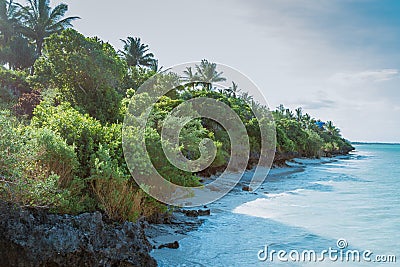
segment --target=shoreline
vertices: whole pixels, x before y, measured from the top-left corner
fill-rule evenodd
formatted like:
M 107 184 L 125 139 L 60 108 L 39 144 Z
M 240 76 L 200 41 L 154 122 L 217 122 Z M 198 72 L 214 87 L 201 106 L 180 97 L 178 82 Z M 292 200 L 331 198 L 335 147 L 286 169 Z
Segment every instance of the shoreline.
M 199 229 L 210 216 L 215 216 L 224 211 L 224 207 L 218 206 L 222 203 L 217 202 L 198 208 L 178 209 L 168 216 L 162 216 L 161 223 L 150 223 L 144 220 L 140 220 L 135 223 L 126 222 L 118 223 L 108 220 L 106 216 L 99 212 L 83 213 L 78 215 L 58 214 L 49 213 L 46 208 L 39 208 L 19 207 L 12 203 L 1 202 L 0 227 L 1 259 L 7 259 L 12 267 L 23 264 L 27 266 L 33 266 L 50 263 L 56 263 L 62 266 L 83 264 L 109 266 L 158 266 L 152 254 L 155 250 L 164 249 L 177 249 L 181 240 L 187 237 L 190 233 Z M 337 157 L 314 159 L 301 158 L 289 160 L 285 167 L 275 167 L 269 170 L 267 179 L 281 177 L 304 171 L 307 166 L 315 164 L 322 164 L 335 161 Z M 242 178 L 239 182 L 225 197 L 233 196 L 235 201 L 245 201 L 265 192 L 259 191 L 264 189 L 262 185 L 255 191 L 243 189 L 248 180 Z M 249 175 L 255 170 L 248 170 L 245 174 Z M 39 243 L 40 249 L 36 248 Z
M 158 249 L 178 249 L 180 241 L 188 236 L 190 232 L 198 230 L 204 223 L 208 216 L 219 216 L 212 210 L 216 208 L 210 208 L 207 206 L 203 206 L 203 207 L 180 209 L 174 212 L 171 216 L 171 223 L 163 223 L 159 224 L 151 223 L 147 223 L 145 229 L 145 234 L 153 248 L 151 252 Z M 291 174 L 304 171 L 307 166 L 324 164 L 336 161 L 341 158 L 349 156 L 350 154 L 328 157 L 323 157 L 319 159 L 301 158 L 294 158 L 287 162 L 286 166 L 273 167 L 269 171 L 266 179 L 277 178 L 287 176 Z M 249 191 L 242 189 L 245 181 L 247 180 L 242 178 L 239 182 L 227 195 L 246 193 L 256 195 L 260 194 L 260 190 L 264 189 L 262 185 L 254 191 Z M 209 215 L 187 216 L 184 211 L 209 212 Z M 254 169 L 246 171 L 250 174 Z

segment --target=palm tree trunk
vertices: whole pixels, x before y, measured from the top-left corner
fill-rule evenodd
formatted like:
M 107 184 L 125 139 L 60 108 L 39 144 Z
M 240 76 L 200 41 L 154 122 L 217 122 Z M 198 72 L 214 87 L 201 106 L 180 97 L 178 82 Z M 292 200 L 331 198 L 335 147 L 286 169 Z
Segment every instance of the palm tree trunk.
M 42 54 L 43 45 L 43 41 L 41 40 L 36 40 L 36 50 L 37 58 L 39 58 Z M 35 70 L 34 65 L 31 67 L 30 74 L 31 75 L 33 75 Z
M 42 55 L 43 41 L 44 40 L 36 40 L 36 52 L 38 57 L 40 57 Z

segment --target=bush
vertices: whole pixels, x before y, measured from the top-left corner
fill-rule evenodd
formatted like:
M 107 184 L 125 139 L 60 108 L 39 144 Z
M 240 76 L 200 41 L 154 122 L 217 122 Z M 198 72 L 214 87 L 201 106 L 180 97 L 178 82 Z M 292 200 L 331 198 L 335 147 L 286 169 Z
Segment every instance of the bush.
M 124 170 L 120 168 L 117 160 L 112 158 L 110 151 L 106 146 L 100 145 L 100 147 L 96 154 L 92 156 L 92 166 L 91 175 L 89 179 L 91 187 L 99 207 L 104 210 L 110 219 L 122 221 L 126 220 L 133 221 L 137 220 L 140 216 L 151 217 L 165 209 L 163 205 L 155 201 L 150 201 L 150 199 L 132 180 L 128 174 L 126 174 Z
M 65 141 L 49 129 L 37 129 L 22 125 L 15 117 L 11 116 L 9 111 L 1 111 L 0 116 L 0 149 L 2 152 L 0 155 L 0 198 L 24 205 L 35 206 L 44 206 L 50 208 L 51 211 L 63 213 L 78 213 L 87 210 L 92 210 L 94 206 L 92 201 L 84 191 L 85 186 L 83 182 L 74 176 L 78 164 L 73 147 L 67 145 Z
M 43 101 L 35 110 L 31 125 L 31 127 L 41 128 L 41 127 L 50 129 L 65 139 L 70 148 L 74 147 L 79 167 L 77 173 L 80 178 L 76 181 L 82 181 L 84 189 L 81 194 L 88 191 L 95 201 L 96 207 L 104 211 L 111 219 L 118 220 L 135 220 L 140 216 L 151 216 L 163 209 L 164 206 L 148 197 L 141 191 L 131 178 L 129 171 L 126 166 L 122 148 L 122 125 L 116 124 L 103 126 L 99 121 L 87 115 L 82 115 L 68 103 L 62 103 L 58 106 L 54 107 Z M 71 156 L 73 152 L 60 149 L 56 151 L 62 151 Z M 140 157 L 136 158 L 139 162 L 144 161 Z M 49 147 L 57 147 L 54 144 Z M 54 142 L 48 141 L 51 144 Z
M 70 185 L 76 174 L 78 167 L 78 160 L 73 147 L 68 145 L 63 139 L 47 128 L 39 129 L 29 127 L 26 132 L 30 139 L 28 142 L 28 148 L 30 152 L 31 161 L 27 170 L 26 171 L 26 177 L 35 180 L 45 180 L 52 175 L 55 174 L 59 177 L 58 181 L 61 188 L 65 188 Z
M 300 123 L 292 119 L 286 119 L 286 118 L 277 121 L 277 127 L 281 128 L 289 139 L 292 140 L 295 146 L 295 151 L 300 152 L 298 153 L 303 154 L 306 149 L 306 143 L 308 136 L 307 132 L 306 131 L 302 129 L 302 127 Z
M 81 212 L 94 210 L 94 202 L 86 195 L 81 193 L 82 186 L 78 181 L 74 181 L 73 186 L 67 189 L 60 189 L 58 185 L 59 183 L 59 176 L 53 174 L 43 180 L 20 179 L 14 182 L 8 181 L 3 181 L 0 185 L 0 198 L 9 201 L 23 205 L 37 207 L 44 207 L 49 208 L 50 211 L 56 213 L 61 213 L 76 214 Z
M 25 144 L 24 136 L 22 136 L 21 131 L 22 126 L 15 117 L 12 116 L 10 110 L 1 110 L 0 115 L 0 176 L 4 177 L 7 179 L 13 180 L 21 176 L 23 172 L 25 164 L 25 160 L 24 156 L 26 155 Z
M 319 134 L 312 130 L 308 129 L 306 131 L 308 136 L 306 141 L 305 150 L 305 155 L 309 157 L 318 157 L 322 147 L 324 141 L 319 135 Z
M 277 151 L 282 152 L 294 152 L 295 150 L 295 145 L 293 141 L 289 139 L 285 132 L 279 124 L 278 124 L 276 129 L 277 141 Z
M 68 145 L 74 145 L 80 166 L 77 175 L 82 178 L 86 178 L 90 176 L 90 163 L 91 157 L 98 149 L 100 143 L 104 143 L 110 140 L 106 140 L 105 135 L 107 134 L 100 122 L 88 115 L 82 115 L 68 103 L 63 103 L 56 107 L 48 105 L 46 102 L 43 102 L 35 109 L 31 124 L 35 128 L 46 128 L 50 129 L 65 139 Z
M 16 96 L 20 96 L 22 93 L 26 93 L 31 91 L 30 87 L 27 81 L 26 82 L 27 75 L 25 72 L 8 70 L 0 65 L 0 88 L 9 90 L 12 94 Z

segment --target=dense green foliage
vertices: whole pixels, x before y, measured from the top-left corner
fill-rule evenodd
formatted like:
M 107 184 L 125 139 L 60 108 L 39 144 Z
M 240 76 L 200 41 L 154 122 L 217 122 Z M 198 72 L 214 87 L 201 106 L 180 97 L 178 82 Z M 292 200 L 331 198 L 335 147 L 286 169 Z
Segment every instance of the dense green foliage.
M 41 56 L 44 40 L 52 34 L 56 34 L 71 26 L 72 21 L 80 18 L 78 16 L 64 18 L 69 6 L 65 4 L 60 4 L 52 9 L 49 0 L 27 0 L 27 5 L 23 5 L 12 0 L 0 0 L 0 64 L 8 63 L 9 67 L 13 69 L 23 69 L 32 67 L 37 57 Z M 30 72 L 33 73 L 33 67 Z
M 44 49 L 43 56 L 36 61 L 35 66 L 36 73 L 35 76 L 37 81 L 41 87 L 48 87 L 56 89 L 60 91 L 64 100 L 68 101 L 77 109 L 84 113 L 87 113 L 103 122 L 110 121 L 115 121 L 118 119 L 120 98 L 118 90 L 126 73 L 126 65 L 124 61 L 118 57 L 117 53 L 112 46 L 99 40 L 98 38 L 87 38 L 74 30 L 69 29 L 58 35 L 53 35 L 47 39 Z
M 350 143 L 342 138 L 338 129 L 330 122 L 324 123 L 297 109 L 293 112 L 281 106 L 272 112 L 275 123 L 265 117 L 259 121 L 254 113 L 268 110 L 254 101 L 248 93 L 241 91 L 236 83 L 232 82 L 232 87 L 225 89 L 214 88 L 212 84 L 226 80 L 215 63 L 204 60 L 194 68 L 186 68 L 184 78 L 172 73 L 160 73 L 158 62 L 139 38 L 129 37 L 119 54 L 111 45 L 95 37 L 89 38 L 72 29 L 67 29 L 74 18 L 62 19 L 67 9 L 65 4 L 51 9 L 47 0 L 28 1 L 29 5 L 24 6 L 0 0 L 0 63 L 8 63 L 8 68 L 0 67 L 0 182 L 0 198 L 26 205 L 49 207 L 53 212 L 76 213 L 98 209 L 103 211 L 113 220 L 134 220 L 142 216 L 150 218 L 166 211 L 166 207 L 145 194 L 134 181 L 125 161 L 122 145 L 122 122 L 127 112 L 128 104 L 140 107 L 149 96 L 135 91 L 147 80 L 158 72 L 155 91 L 183 79 L 187 83 L 162 96 L 153 108 L 147 123 L 145 134 L 146 146 L 152 164 L 161 175 L 173 183 L 186 186 L 199 186 L 201 174 L 211 174 L 224 170 L 231 156 L 231 141 L 227 133 L 220 124 L 210 119 L 198 118 L 188 122 L 179 134 L 179 147 L 174 148 L 189 159 L 196 159 L 200 156 L 199 143 L 206 138 L 210 139 L 217 149 L 216 156 L 210 167 L 200 174 L 182 171 L 171 164 L 163 152 L 161 136 L 164 120 L 172 110 L 187 100 L 202 97 L 215 99 L 229 106 L 238 116 L 247 130 L 250 146 L 250 158 L 253 163 L 260 157 L 261 141 L 260 128 L 276 128 L 276 155 L 315 157 L 346 153 L 352 149 Z M 130 154 L 129 163 L 141 170 L 146 171 L 150 163 L 143 160 L 142 149 L 135 142 L 138 137 L 138 128 L 131 127 L 125 130 L 134 145 L 124 153 Z M 168 122 L 174 125 L 180 123 L 177 119 Z M 36 55 L 32 50 L 33 42 L 36 46 Z M 15 57 L 19 52 L 22 58 Z M 40 16 L 33 17 L 38 11 Z M 18 47 L 13 42 L 20 42 Z

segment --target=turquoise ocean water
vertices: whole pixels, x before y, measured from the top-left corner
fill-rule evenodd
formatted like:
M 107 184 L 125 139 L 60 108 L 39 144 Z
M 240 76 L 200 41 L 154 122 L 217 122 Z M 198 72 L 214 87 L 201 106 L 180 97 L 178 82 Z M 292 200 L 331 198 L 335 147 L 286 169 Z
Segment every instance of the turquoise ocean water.
M 210 205 L 212 216 L 205 218 L 205 222 L 198 230 L 188 233 L 187 237 L 180 241 L 180 248 L 176 250 L 167 249 L 155 250 L 151 253 L 157 260 L 160 266 L 372 266 L 400 266 L 400 216 L 400 145 L 356 145 L 356 151 L 349 156 L 328 160 L 322 163 L 312 161 L 300 166 L 301 170 L 285 175 L 270 175 L 260 189 L 254 194 L 236 189 L 220 200 Z M 258 256 L 259 250 L 265 250 L 266 244 L 269 250 L 297 251 L 301 254 L 305 250 L 314 250 L 319 257 L 321 251 L 331 248 L 345 253 L 350 250 L 357 251 L 362 255 L 366 250 L 371 252 L 368 258 L 373 262 L 355 261 L 350 256 L 350 262 L 346 262 L 346 256 L 341 258 L 330 260 L 326 253 L 324 261 L 315 263 L 293 261 L 286 255 L 287 262 L 280 261 L 276 255 L 272 262 L 270 257 L 265 261 L 259 261 Z M 375 256 L 396 256 L 397 263 L 377 263 Z M 336 244 L 339 239 L 348 245 L 340 251 Z

